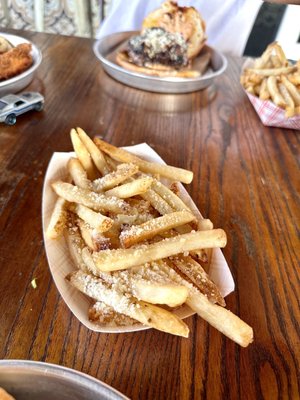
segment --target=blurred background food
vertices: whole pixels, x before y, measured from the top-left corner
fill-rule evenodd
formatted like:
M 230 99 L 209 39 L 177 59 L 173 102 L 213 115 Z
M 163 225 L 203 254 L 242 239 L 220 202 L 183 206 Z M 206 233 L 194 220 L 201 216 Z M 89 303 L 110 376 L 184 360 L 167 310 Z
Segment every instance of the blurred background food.
M 28 43 L 22 43 L 14 47 L 12 44 L 3 37 L 0 36 L 0 46 L 1 44 L 0 53 L 0 81 L 8 79 L 20 74 L 28 69 L 33 63 L 33 58 L 31 54 L 32 46 Z
M 251 60 L 251 64 L 244 68 L 240 80 L 241 83 L 247 92 L 258 97 L 263 101 L 268 100 L 272 101 L 275 105 L 285 110 L 285 117 L 288 118 L 300 114 L 300 59 L 297 63 L 291 62 L 287 59 L 283 49 L 277 42 L 272 42 L 266 49 L 260 57 L 255 59 L 255 61 Z
M 206 42 L 205 23 L 200 14 L 194 7 L 182 7 L 173 1 L 167 0 L 157 9 L 146 16 L 143 21 L 139 32 L 130 38 L 126 43 L 125 47 L 121 49 L 116 56 L 116 60 L 118 64 L 127 69 L 135 72 L 162 77 L 168 76 L 193 77 L 198 77 L 202 71 L 190 70 L 194 68 L 193 61 L 198 56 Z M 208 58 L 206 64 L 210 62 L 210 53 L 207 53 Z M 207 64 L 204 69 L 206 71 Z
M 113 0 L 55 0 L 51 1 L 19 0 L 1 0 L 0 15 L 0 28 L 9 28 L 42 31 L 46 32 L 87 37 L 96 37 L 105 26 L 104 18 L 108 21 L 118 3 L 127 8 L 127 12 L 131 11 L 125 1 Z M 257 57 L 261 54 L 268 44 L 276 40 L 282 45 L 288 58 L 295 59 L 300 58 L 300 8 L 298 0 L 274 0 L 267 2 L 256 0 L 249 1 L 244 3 L 255 8 L 254 16 L 242 47 L 236 49 L 234 43 L 229 44 L 233 55 L 245 55 Z M 142 4 L 147 9 L 144 16 L 139 16 L 140 20 L 136 20 L 136 31 L 140 25 L 145 15 L 156 8 L 159 2 L 153 0 Z M 236 36 L 241 36 L 241 19 L 230 22 L 230 27 Z M 220 25 L 218 18 L 219 13 L 215 13 L 214 22 L 208 29 L 208 45 L 210 29 L 216 31 Z M 192 5 L 193 1 L 178 1 L 180 5 Z M 236 7 L 237 13 L 241 12 L 242 2 L 237 2 Z M 234 1 L 226 1 L 226 9 L 231 6 Z M 208 7 L 213 7 L 216 2 L 210 1 Z M 246 21 L 250 14 L 244 13 Z M 201 13 L 201 1 L 199 1 L 199 10 Z M 206 21 L 206 14 L 202 16 Z M 124 23 L 121 19 L 120 26 Z

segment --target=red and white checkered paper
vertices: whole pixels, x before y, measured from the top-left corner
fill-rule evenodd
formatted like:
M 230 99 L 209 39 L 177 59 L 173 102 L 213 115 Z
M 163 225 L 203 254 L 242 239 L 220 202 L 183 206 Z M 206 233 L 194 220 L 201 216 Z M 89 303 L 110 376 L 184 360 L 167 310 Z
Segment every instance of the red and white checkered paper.
M 263 100 L 247 92 L 246 93 L 248 97 L 255 109 L 262 122 L 265 126 L 269 126 L 286 128 L 291 129 L 300 130 L 300 115 L 296 115 L 292 117 L 286 118 L 285 115 L 285 110 L 277 106 L 272 102 L 268 100 Z
M 300 115 L 296 115 L 292 117 L 287 118 L 285 115 L 285 110 L 281 108 L 276 105 L 271 101 L 267 100 L 263 100 L 245 91 L 249 99 L 256 111 L 260 119 L 265 126 L 269 126 L 285 128 L 290 129 L 300 130 Z M 254 60 L 249 58 L 245 62 L 242 68 L 242 72 L 246 68 L 252 68 Z

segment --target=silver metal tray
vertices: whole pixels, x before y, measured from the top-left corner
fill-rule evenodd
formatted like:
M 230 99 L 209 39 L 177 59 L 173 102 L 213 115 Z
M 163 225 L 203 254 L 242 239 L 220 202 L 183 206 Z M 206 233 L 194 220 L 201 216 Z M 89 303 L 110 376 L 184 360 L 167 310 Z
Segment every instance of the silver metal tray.
M 117 52 L 126 42 L 130 37 L 140 33 L 136 31 L 127 32 L 115 33 L 102 38 L 94 43 L 93 49 L 96 56 L 100 61 L 105 71 L 113 78 L 127 85 L 140 89 L 153 92 L 168 93 L 185 93 L 197 91 L 205 88 L 209 86 L 213 83 L 214 79 L 221 75 L 225 70 L 227 66 L 227 61 L 224 55 L 209 46 L 205 46 L 201 52 L 199 58 L 202 52 L 211 51 L 211 67 L 202 76 L 195 78 L 163 78 L 150 76 L 126 70 L 115 62 L 115 57 Z M 193 63 L 197 63 L 197 57 Z
M 0 360 L 0 387 L 4 388 L 7 392 L 16 398 L 16 400 L 112 400 L 129 400 L 126 396 L 104 383 L 90 376 L 74 370 L 61 366 L 47 363 L 23 360 Z
M 16 93 L 20 91 L 30 84 L 34 76 L 35 71 L 39 66 L 42 60 L 42 55 L 39 49 L 31 42 L 27 39 L 14 35 L 0 32 L 0 36 L 4 37 L 6 39 L 10 42 L 15 46 L 22 43 L 30 43 L 32 46 L 32 50 L 33 64 L 30 68 L 18 75 L 9 79 L 0 82 L 0 96 L 4 96 L 5 94 L 12 93 Z

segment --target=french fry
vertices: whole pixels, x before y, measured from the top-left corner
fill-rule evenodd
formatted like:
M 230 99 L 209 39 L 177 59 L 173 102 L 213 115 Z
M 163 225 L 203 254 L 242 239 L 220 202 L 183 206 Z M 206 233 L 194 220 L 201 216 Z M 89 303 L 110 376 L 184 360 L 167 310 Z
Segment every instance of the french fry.
M 138 172 L 138 166 L 131 163 L 124 163 L 117 166 L 117 170 L 108 174 L 103 177 L 93 181 L 93 187 L 94 191 L 98 192 L 102 192 L 110 189 L 116 186 L 125 181 Z
M 81 188 L 86 189 L 92 190 L 92 185 L 91 181 L 87 178 L 87 174 L 80 161 L 76 158 L 70 158 L 67 165 L 68 171 L 75 185 Z
M 198 260 L 206 264 L 208 264 L 210 257 L 211 249 L 205 249 L 202 248 L 194 250 L 189 253 Z M 197 222 L 197 230 L 200 231 L 204 231 L 213 229 L 213 225 L 211 221 L 208 219 L 198 219 Z M 183 234 L 188 233 L 194 230 L 192 226 L 188 224 L 186 225 L 179 226 L 175 228 L 178 233 Z
M 253 72 L 247 71 L 249 73 L 248 78 L 248 82 L 251 83 L 251 86 L 252 84 L 254 89 L 256 87 L 254 86 L 261 84 L 261 83 L 264 78 L 264 76 L 259 75 Z
M 113 307 L 109 306 L 102 302 L 97 301 L 89 308 L 88 313 L 89 320 L 100 326 L 107 326 L 105 327 L 113 326 L 111 327 L 120 326 L 130 326 L 134 325 L 139 322 L 125 315 L 116 312 Z
M 165 185 L 157 180 L 154 180 L 153 184 L 152 185 L 152 189 L 158 194 L 176 211 L 184 211 L 182 210 L 190 211 L 189 207 L 184 203 L 178 195 L 177 195 Z
M 112 171 L 113 171 L 117 169 L 118 165 L 120 165 L 120 163 L 112 158 L 107 154 L 105 154 L 103 153 L 107 164 L 111 172 Z
M 298 107 L 286 107 L 286 114 L 285 112 L 286 117 L 292 117 L 296 115 L 300 115 L 300 106 L 296 106 Z
M 111 228 L 114 222 L 112 219 L 106 216 L 101 214 L 100 212 L 96 212 L 89 208 L 81 204 L 75 204 L 70 206 L 70 209 L 75 213 L 84 221 L 89 224 L 92 228 L 94 228 L 99 232 L 105 232 Z
M 92 235 L 92 228 L 84 221 L 80 219 L 79 218 L 76 222 L 80 230 L 81 236 L 86 246 L 88 246 L 91 250 L 96 251 L 97 251 L 97 248 L 94 243 Z
M 270 94 L 274 103 L 280 107 L 284 107 L 286 104 L 283 97 L 282 97 L 277 86 L 277 81 L 275 76 L 269 76 L 267 80 L 267 87 Z
M 142 194 L 141 195 L 142 198 L 150 203 L 153 207 L 155 209 L 162 215 L 167 214 L 173 212 L 173 208 L 158 194 L 154 191 L 154 190 L 150 189 L 148 191 Z
M 95 251 L 100 251 L 105 250 L 113 248 L 112 247 L 111 235 L 108 235 L 107 232 L 103 233 L 98 232 L 94 229 L 92 232 L 92 240 L 94 248 L 92 249 Z M 112 227 L 110 230 L 111 233 L 112 229 Z
M 211 248 L 209 249 L 198 249 L 198 251 L 192 252 L 191 253 L 192 256 L 196 256 L 197 259 L 208 267 L 209 267 L 211 260 L 212 254 L 212 250 Z M 214 228 L 213 225 L 212 221 L 209 219 L 200 219 L 202 220 L 198 220 L 198 230 L 203 231 L 211 230 Z
M 54 209 L 51 215 L 50 221 L 46 231 L 46 236 L 51 239 L 55 239 L 61 236 L 66 226 L 67 220 L 67 204 L 66 200 L 60 197 L 58 197 L 55 204 Z
M 294 116 L 295 110 L 295 104 L 293 99 L 285 85 L 283 83 L 279 83 L 278 86 L 280 92 L 286 104 L 286 117 L 290 117 Z
M 201 265 L 190 256 L 176 256 L 171 259 L 172 263 L 171 265 L 173 268 L 173 265 L 185 276 L 194 284 L 198 287 L 200 291 L 208 297 L 208 299 L 221 305 L 222 306 L 226 305 L 225 301 L 216 285 L 210 279 L 208 275 L 204 270 Z
M 133 225 L 128 229 L 121 232 L 120 239 L 122 246 L 126 248 L 130 247 L 138 243 L 151 238 L 163 232 L 171 229 L 177 226 L 185 224 L 194 220 L 195 219 L 194 215 L 187 211 L 178 211 L 156 218 L 150 220 L 140 225 Z
M 207 296 L 201 293 L 195 288 L 191 287 L 191 285 L 179 275 L 174 272 L 169 270 L 171 269 L 166 262 L 159 261 L 159 268 L 165 273 L 175 282 L 186 286 L 190 289 L 186 304 L 201 317 L 211 325 L 228 337 L 243 347 L 247 347 L 253 340 L 253 329 L 237 316 L 228 310 L 213 303 L 208 300 Z
M 275 43 L 271 44 L 271 47 L 273 47 L 275 54 L 278 58 L 282 66 L 286 66 L 288 65 L 288 61 L 282 48 L 277 42 L 273 42 Z
M 106 249 L 117 249 L 121 247 L 119 238 L 120 232 L 120 228 L 115 222 L 111 229 L 107 231 L 102 235 L 107 239 L 107 244 Z M 99 235 L 96 235 L 95 239 L 96 243 L 98 242 L 98 238 L 96 237 Z M 102 250 L 105 250 L 104 246 L 102 246 Z
M 90 249 L 97 252 L 99 251 L 106 250 L 111 248 L 111 240 L 110 238 L 105 236 L 101 233 L 90 227 L 87 223 L 80 219 L 78 219 L 77 222 L 78 227 L 80 228 L 80 232 L 83 240 L 86 245 Z
M 178 233 L 182 235 L 186 234 L 191 232 L 195 230 L 188 224 L 178 226 L 171 230 L 163 232 L 160 233 L 160 236 L 164 238 L 170 238 L 178 235 Z M 212 249 L 198 249 L 190 251 L 190 255 L 191 255 L 198 260 L 206 264 L 209 262 L 209 258 L 208 251 Z M 206 229 L 209 230 L 213 228 L 209 227 Z M 207 230 L 205 229 L 198 229 L 198 231 L 203 230 Z M 169 214 L 164 214 L 167 215 Z
M 189 296 L 186 302 L 189 307 L 194 310 L 194 311 L 211 325 L 221 332 L 226 336 L 243 347 L 247 347 L 253 340 L 253 329 L 236 315 L 224 308 L 210 302 L 205 295 L 198 293 Z
M 107 250 L 97 253 L 93 253 L 93 259 L 97 267 L 102 271 L 112 271 L 126 269 L 131 267 L 171 256 L 177 254 L 186 252 L 200 248 L 223 247 L 226 245 L 226 234 L 221 228 L 209 231 L 203 231 L 193 232 L 165 239 L 159 242 L 134 248 L 127 249 Z
M 261 89 L 262 83 L 255 85 L 254 88 L 254 94 L 257 96 L 259 96 Z
M 68 228 L 65 235 L 69 251 L 72 259 L 76 267 L 84 272 L 88 272 L 88 269 L 82 258 L 82 250 L 85 246 L 84 240 L 80 234 L 79 229 L 73 225 L 72 227 Z
M 161 284 L 153 283 L 148 280 L 140 280 L 133 283 L 134 288 L 133 292 L 136 297 L 141 300 L 148 302 L 152 304 L 164 304 L 170 307 L 177 307 L 185 303 L 188 297 L 189 291 L 186 286 L 181 285 L 169 284 Z
M 278 76 L 284 74 L 288 74 L 293 72 L 296 71 L 296 66 L 288 66 L 290 67 L 271 68 L 262 69 L 254 68 L 249 68 L 244 72 L 264 76 Z
M 213 224 L 211 220 L 209 219 L 203 219 L 205 218 L 198 220 L 198 230 L 204 230 L 202 231 L 209 230 L 213 229 Z
M 270 58 L 270 62 L 271 60 L 272 67 L 276 68 L 280 68 L 284 66 L 281 61 L 278 55 L 276 53 L 275 55 L 271 55 Z
M 66 278 L 73 286 L 90 297 L 97 301 L 102 301 L 106 304 L 114 308 L 114 310 L 122 314 L 124 314 L 140 322 L 143 324 L 165 332 L 184 337 L 188 337 L 189 330 L 186 324 L 178 317 L 170 312 L 163 309 L 157 306 L 138 300 L 133 297 L 126 296 L 116 288 L 110 287 L 101 279 L 78 270 L 68 275 Z
M 249 85 L 251 86 L 247 86 L 245 87 L 247 92 L 253 95 L 255 95 L 254 85 Z
M 57 194 L 59 196 L 70 202 L 78 203 L 97 211 L 105 210 L 106 211 L 111 211 L 117 213 L 129 213 L 130 207 L 127 203 L 120 199 L 112 197 L 108 197 L 102 194 L 100 194 L 86 190 L 65 182 L 60 181 L 52 182 L 52 188 Z
M 187 170 L 175 167 L 145 161 L 121 148 L 118 148 L 99 139 L 100 138 L 95 138 L 94 141 L 99 148 L 110 156 L 118 161 L 129 163 L 134 163 L 138 166 L 140 170 L 147 173 L 158 174 L 166 178 L 173 180 L 177 180 L 184 183 L 188 184 L 192 182 L 193 177 L 193 173 Z
M 86 134 L 84 130 L 80 128 L 76 128 L 79 137 L 90 154 L 91 157 L 95 165 L 102 175 L 103 176 L 110 172 L 110 169 L 103 154 L 99 149 L 94 143 L 92 139 Z
M 282 83 L 283 83 L 289 92 L 294 101 L 295 105 L 296 106 L 300 106 L 300 93 L 292 82 L 289 81 L 286 76 L 282 75 L 281 78 Z
M 295 85 L 298 86 L 300 85 L 300 71 L 299 73 L 291 74 L 287 75 L 288 80 Z
M 260 87 L 259 96 L 260 99 L 264 100 L 268 100 L 270 98 L 270 94 L 268 90 L 267 81 L 266 77 L 265 80 L 264 78 Z
M 113 196 L 124 199 L 135 196 L 140 195 L 144 193 L 151 187 L 153 180 L 153 178 L 146 176 L 147 177 L 142 177 L 140 178 L 124 184 L 120 186 L 115 187 L 105 192 L 105 194 L 109 196 Z
M 266 68 L 266 67 L 269 62 L 274 49 L 274 43 L 271 43 L 266 49 L 260 58 L 256 59 L 254 62 L 254 68 L 259 69 Z
M 78 135 L 78 134 L 75 129 L 71 129 L 70 135 L 73 147 L 76 154 L 86 172 L 89 179 L 95 179 L 96 175 L 94 166 L 90 155 L 84 144 L 82 142 Z

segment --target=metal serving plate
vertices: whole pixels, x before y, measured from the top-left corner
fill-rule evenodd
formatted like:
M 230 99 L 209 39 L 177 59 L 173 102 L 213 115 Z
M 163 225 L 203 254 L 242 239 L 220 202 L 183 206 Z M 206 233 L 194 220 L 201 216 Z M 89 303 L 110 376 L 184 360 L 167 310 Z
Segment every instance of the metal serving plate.
M 30 84 L 34 76 L 35 71 L 39 66 L 42 60 L 42 55 L 39 49 L 31 42 L 27 39 L 15 35 L 3 33 L 0 32 L 0 36 L 4 37 L 6 39 L 10 42 L 15 46 L 22 43 L 30 43 L 32 46 L 32 50 L 33 64 L 30 68 L 18 75 L 9 79 L 0 82 L 0 96 L 4 96 L 5 94 L 12 93 L 16 93 L 20 91 Z
M 0 360 L 0 387 L 4 388 L 6 391 L 18 400 L 114 400 L 129 400 L 128 398 L 108 385 L 90 376 L 74 370 L 61 366 L 47 363 L 23 360 Z
M 197 91 L 205 88 L 211 85 L 216 77 L 220 76 L 225 70 L 227 66 L 227 61 L 224 55 L 209 46 L 204 46 L 203 51 L 211 51 L 211 67 L 202 76 L 195 78 L 173 78 L 175 77 L 165 78 L 155 77 L 129 71 L 118 65 L 115 61 L 115 57 L 117 52 L 126 42 L 131 37 L 140 33 L 137 31 L 115 33 L 102 38 L 94 43 L 93 49 L 96 56 L 100 61 L 105 71 L 111 76 L 117 80 L 127 85 L 140 89 L 153 92 L 168 93 L 185 93 Z M 194 61 L 196 64 L 197 58 Z

